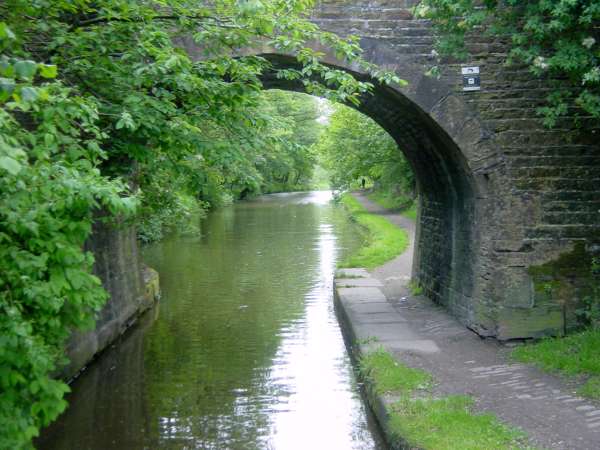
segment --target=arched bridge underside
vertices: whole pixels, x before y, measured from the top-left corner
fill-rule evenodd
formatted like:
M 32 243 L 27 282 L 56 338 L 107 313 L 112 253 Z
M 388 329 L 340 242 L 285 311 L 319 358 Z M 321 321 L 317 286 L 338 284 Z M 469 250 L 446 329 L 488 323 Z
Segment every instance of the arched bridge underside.
M 366 96 L 358 109 L 375 120 L 394 138 L 413 166 L 421 196 L 413 276 L 422 286 L 426 295 L 449 309 L 467 326 L 483 335 L 507 339 L 563 333 L 577 326 L 576 313 L 579 300 L 589 293 L 593 282 L 590 267 L 592 257 L 600 252 L 600 196 L 597 191 L 600 179 L 600 156 L 595 129 L 545 129 L 535 111 L 547 93 L 547 81 L 535 79 L 525 68 L 511 68 L 504 65 L 505 47 L 483 36 L 475 36 L 470 46 L 472 58 L 468 65 L 481 68 L 481 91 L 463 92 L 460 64 L 443 64 L 441 79 L 428 78 L 424 73 L 436 62 L 431 58 L 432 38 L 429 23 L 413 18 L 411 10 L 418 0 L 324 0 L 318 5 L 313 18 L 322 28 L 343 35 L 358 34 L 367 60 L 394 71 L 410 84 L 404 88 L 378 85 L 372 95 Z M 265 87 L 298 90 L 302 88 L 265 73 Z M 277 67 L 291 67 L 295 62 L 289 57 L 262 52 Z M 201 52 L 186 42 L 187 50 L 192 54 Z M 360 77 L 353 67 L 342 67 Z M 339 66 L 332 58 L 329 63 Z

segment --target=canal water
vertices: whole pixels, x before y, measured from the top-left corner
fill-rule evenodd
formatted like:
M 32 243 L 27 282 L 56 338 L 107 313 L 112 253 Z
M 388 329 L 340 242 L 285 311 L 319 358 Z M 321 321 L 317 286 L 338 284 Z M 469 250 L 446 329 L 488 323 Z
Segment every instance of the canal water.
M 385 448 L 378 431 L 363 404 L 333 307 L 332 281 L 336 262 L 359 245 L 361 238 L 340 207 L 331 204 L 329 191 L 270 195 L 212 212 L 202 223 L 202 237 L 178 237 L 144 248 L 145 262 L 159 271 L 163 296 L 158 307 L 144 316 L 122 341 L 107 351 L 74 382 L 68 411 L 44 433 L 37 447 L 44 449 L 107 449 L 372 450 Z

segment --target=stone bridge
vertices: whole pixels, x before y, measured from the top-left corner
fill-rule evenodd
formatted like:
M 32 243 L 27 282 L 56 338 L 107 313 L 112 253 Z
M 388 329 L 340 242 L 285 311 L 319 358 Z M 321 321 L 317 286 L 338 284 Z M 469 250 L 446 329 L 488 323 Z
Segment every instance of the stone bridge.
M 547 93 L 547 80 L 535 79 L 524 67 L 505 67 L 505 47 L 481 35 L 471 38 L 472 59 L 464 65 L 480 67 L 481 90 L 464 92 L 460 64 L 444 64 L 439 80 L 424 74 L 436 62 L 432 54 L 432 35 L 429 23 L 413 18 L 412 11 L 418 0 L 321 0 L 312 19 L 324 29 L 343 35 L 359 35 L 366 59 L 393 71 L 410 83 L 405 87 L 377 85 L 372 95 L 365 97 L 359 108 L 389 132 L 412 165 L 417 179 L 420 203 L 412 278 L 419 282 L 427 296 L 446 307 L 466 325 L 482 335 L 506 339 L 565 333 L 577 325 L 576 310 L 582 298 L 589 294 L 593 282 L 590 270 L 592 256 L 600 253 L 600 156 L 597 129 L 545 129 L 534 111 Z M 122 332 L 141 310 L 151 305 L 156 291 L 156 278 L 145 280 L 139 265 L 134 229 L 96 230 L 88 246 L 96 253 L 96 269 L 112 299 L 102 311 L 95 331 L 71 339 L 68 352 L 73 363 L 65 373 L 72 374 Z M 299 85 L 286 84 L 267 73 L 264 78 L 265 87 L 299 90 Z M 262 54 L 278 66 L 294 66 L 293 59 L 264 50 Z M 181 42 L 193 56 L 201 52 L 189 42 Z M 369 79 L 354 67 L 342 67 L 360 77 Z M 328 62 L 340 66 L 331 58 Z
M 600 178 L 600 155 L 597 129 L 544 128 L 536 112 L 548 91 L 548 80 L 536 79 L 525 67 L 505 67 L 506 47 L 484 35 L 470 37 L 471 60 L 461 66 L 480 67 L 481 91 L 464 91 L 460 64 L 443 64 L 439 80 L 424 74 L 436 62 L 432 52 L 432 34 L 429 22 L 413 18 L 412 10 L 418 0 L 321 0 L 312 19 L 326 30 L 342 35 L 358 35 L 367 60 L 394 71 L 409 82 L 408 87 L 378 86 L 372 95 L 365 98 L 359 109 L 387 130 L 411 163 L 417 178 L 420 202 L 413 275 L 428 297 L 445 306 L 466 325 L 482 335 L 506 339 L 565 333 L 577 325 L 576 310 L 580 301 L 591 289 L 591 258 L 600 252 L 600 196 L 597 191 Z M 297 89 L 267 75 L 266 87 Z M 278 65 L 290 65 L 294 62 L 282 55 L 264 54 Z
M 576 326 L 576 312 L 579 300 L 589 293 L 591 257 L 600 252 L 600 155 L 598 130 L 589 127 L 584 130 L 569 128 L 545 129 L 535 111 L 549 90 L 547 80 L 534 78 L 525 67 L 505 67 L 506 47 L 484 35 L 470 37 L 471 60 L 462 65 L 480 67 L 481 91 L 464 91 L 460 64 L 444 64 L 440 80 L 424 75 L 436 62 L 432 54 L 432 31 L 427 21 L 414 19 L 412 11 L 418 0 L 322 0 L 312 17 L 323 29 L 343 35 L 358 35 L 367 60 L 394 71 L 409 82 L 408 87 L 380 87 L 362 103 L 360 110 L 374 119 L 392 135 L 411 163 L 418 181 L 420 208 L 413 276 L 422 286 L 426 295 L 448 308 L 466 325 L 481 334 L 505 339 L 563 333 Z
M 412 11 L 418 0 L 321 0 L 312 19 L 324 29 L 341 35 L 358 34 L 366 59 L 395 72 L 410 83 L 407 87 L 377 86 L 358 108 L 387 130 L 410 161 L 417 178 L 420 202 L 413 275 L 430 298 L 445 306 L 466 325 L 482 335 L 505 339 L 565 333 L 576 326 L 576 310 L 581 299 L 589 294 L 592 281 L 590 271 L 592 255 L 600 253 L 600 154 L 597 129 L 545 129 L 534 111 L 548 91 L 547 80 L 535 79 L 524 67 L 504 67 L 505 47 L 480 35 L 471 39 L 472 58 L 466 65 L 480 67 L 481 91 L 462 91 L 461 64 L 444 64 L 440 80 L 425 76 L 425 72 L 436 62 L 432 55 L 432 35 L 428 22 L 413 18 Z M 67 350 L 72 363 L 65 371 L 65 377 L 73 374 L 131 324 L 140 312 L 151 305 L 157 292 L 157 277 L 140 266 L 134 228 L 105 229 L 99 222 L 87 247 L 96 254 L 95 270 L 111 297 L 98 319 L 95 331 L 74 334 Z M 277 65 L 290 66 L 295 63 L 287 56 L 262 52 Z M 282 84 L 281 80 L 265 75 L 265 86 L 299 90 L 299 86 Z M 200 51 L 187 41 L 181 43 L 193 54 Z M 343 67 L 361 77 L 354 67 Z

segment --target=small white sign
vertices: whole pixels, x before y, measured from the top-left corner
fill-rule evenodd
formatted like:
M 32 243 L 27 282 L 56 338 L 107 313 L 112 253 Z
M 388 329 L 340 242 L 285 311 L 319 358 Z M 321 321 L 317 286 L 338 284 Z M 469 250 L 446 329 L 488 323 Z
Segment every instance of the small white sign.
M 479 67 L 477 66 L 472 66 L 470 67 L 462 67 L 461 69 L 462 75 L 466 75 L 479 74 L 480 72 Z
M 462 67 L 461 69 L 463 81 L 463 91 L 477 91 L 481 90 L 480 70 L 478 66 L 471 66 L 469 67 Z

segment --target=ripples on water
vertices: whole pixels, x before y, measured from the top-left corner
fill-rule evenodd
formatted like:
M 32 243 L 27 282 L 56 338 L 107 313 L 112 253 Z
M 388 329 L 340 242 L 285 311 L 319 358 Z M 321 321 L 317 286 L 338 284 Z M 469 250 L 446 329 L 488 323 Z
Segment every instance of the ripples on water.
M 174 238 L 145 248 L 146 263 L 160 271 L 163 296 L 158 309 L 147 315 L 118 346 L 107 352 L 74 384 L 68 412 L 42 436 L 40 449 L 119 449 L 156 448 L 318 450 L 371 450 L 383 448 L 376 430 L 369 422 L 357 388 L 333 307 L 332 282 L 335 263 L 360 240 L 342 212 L 330 205 L 330 192 L 269 195 L 211 213 L 202 225 L 202 238 Z

